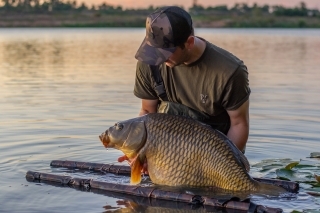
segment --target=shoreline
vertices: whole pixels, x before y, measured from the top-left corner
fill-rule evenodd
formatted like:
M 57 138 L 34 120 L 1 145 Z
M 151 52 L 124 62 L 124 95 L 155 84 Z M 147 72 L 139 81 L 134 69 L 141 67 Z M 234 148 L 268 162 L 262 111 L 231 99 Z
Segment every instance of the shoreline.
M 94 12 L 80 12 L 76 13 L 41 13 L 37 14 L 25 13 L 0 13 L 0 28 L 81 28 L 108 28 L 123 27 L 134 28 L 145 27 L 145 15 L 140 14 L 134 15 L 106 14 Z M 266 15 L 268 16 L 250 16 L 246 15 L 232 16 L 222 15 L 224 16 L 212 15 L 194 15 L 193 18 L 195 28 L 300 28 L 320 28 L 320 17 L 293 17 Z

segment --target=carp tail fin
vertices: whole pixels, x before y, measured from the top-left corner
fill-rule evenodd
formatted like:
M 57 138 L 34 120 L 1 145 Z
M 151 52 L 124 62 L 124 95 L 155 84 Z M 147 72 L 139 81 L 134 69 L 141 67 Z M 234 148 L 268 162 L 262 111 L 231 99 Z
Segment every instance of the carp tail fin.
M 265 194 L 277 196 L 283 193 L 288 192 L 288 191 L 280 186 L 275 185 L 267 183 L 259 182 L 258 183 L 258 192 L 262 194 Z

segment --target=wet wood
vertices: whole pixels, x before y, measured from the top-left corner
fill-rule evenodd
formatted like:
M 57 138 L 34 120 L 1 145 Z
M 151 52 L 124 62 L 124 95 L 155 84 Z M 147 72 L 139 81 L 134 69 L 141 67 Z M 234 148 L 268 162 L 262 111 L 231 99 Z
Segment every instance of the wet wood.
M 254 203 L 246 201 L 238 201 L 233 199 L 227 200 L 222 201 L 217 199 L 204 196 L 162 190 L 155 187 L 150 187 L 127 185 L 118 184 L 106 182 L 98 181 L 92 179 L 78 178 L 73 178 L 70 176 L 59 175 L 55 174 L 35 172 L 33 171 L 28 171 L 26 174 L 26 178 L 30 180 L 40 180 L 58 183 L 60 183 L 63 185 L 73 185 L 82 186 L 88 188 L 97 189 L 120 193 L 128 194 L 136 196 L 152 198 L 171 201 L 181 202 L 188 203 L 194 205 L 212 206 L 215 207 L 232 209 L 237 210 L 256 212 L 275 213 L 279 213 L 283 212 L 282 209 L 277 208 L 273 208 L 260 205 L 255 205 Z
M 51 166 L 56 167 L 61 167 L 75 169 L 80 169 L 98 171 L 117 174 L 120 175 L 130 175 L 131 171 L 131 170 L 129 166 L 124 166 L 108 164 L 92 163 L 87 162 L 69 161 L 53 160 L 50 164 Z M 294 193 L 298 192 L 299 188 L 299 183 L 291 181 L 280 180 L 276 179 L 258 178 L 252 178 L 257 181 L 271 184 L 276 185 L 282 187 L 288 191 Z

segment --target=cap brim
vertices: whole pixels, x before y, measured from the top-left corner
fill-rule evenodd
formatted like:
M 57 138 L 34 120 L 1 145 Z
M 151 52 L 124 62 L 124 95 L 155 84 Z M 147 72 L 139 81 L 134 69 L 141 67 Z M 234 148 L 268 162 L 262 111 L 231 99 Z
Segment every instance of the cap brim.
M 168 48 L 156 48 L 152 46 L 151 46 L 147 43 L 146 38 L 143 41 L 136 54 L 135 57 L 137 60 L 142 61 L 148 64 L 153 65 L 159 65 L 167 60 L 173 53 L 176 49 L 176 47 Z

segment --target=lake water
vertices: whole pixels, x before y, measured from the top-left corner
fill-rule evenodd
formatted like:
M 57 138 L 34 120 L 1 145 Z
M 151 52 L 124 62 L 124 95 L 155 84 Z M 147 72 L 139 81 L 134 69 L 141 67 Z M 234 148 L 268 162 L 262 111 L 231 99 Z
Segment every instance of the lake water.
M 144 29 L 0 29 L 0 201 L 0 212 L 137 212 L 128 207 L 127 198 L 118 195 L 79 191 L 66 187 L 58 187 L 50 184 L 28 182 L 24 176 L 28 170 L 51 173 L 56 172 L 64 174 L 66 170 L 50 168 L 50 161 L 55 160 L 69 160 L 108 163 L 114 163 L 121 153 L 113 150 L 105 150 L 98 139 L 98 135 L 115 122 L 137 116 L 140 108 L 140 100 L 133 95 L 133 88 L 136 62 L 134 55 L 144 36 Z M 285 161 L 305 159 L 313 152 L 320 152 L 320 30 L 248 29 L 196 29 L 196 34 L 233 53 L 243 60 L 248 67 L 251 91 L 250 102 L 250 135 L 245 154 L 252 165 L 267 164 L 271 162 L 285 165 Z M 258 203 L 281 208 L 286 212 L 294 210 L 319 210 L 320 199 L 306 194 L 302 186 L 302 191 L 291 199 L 257 199 Z M 252 175 L 258 177 L 275 177 L 275 170 L 263 171 L 263 166 L 253 166 Z M 156 212 L 160 209 L 138 205 L 144 211 Z M 320 175 L 319 161 L 313 164 L 315 168 L 314 173 Z M 97 176 L 89 173 L 84 176 Z M 173 212 L 178 209 L 168 208 Z

